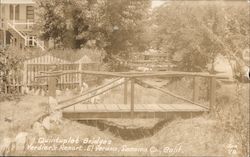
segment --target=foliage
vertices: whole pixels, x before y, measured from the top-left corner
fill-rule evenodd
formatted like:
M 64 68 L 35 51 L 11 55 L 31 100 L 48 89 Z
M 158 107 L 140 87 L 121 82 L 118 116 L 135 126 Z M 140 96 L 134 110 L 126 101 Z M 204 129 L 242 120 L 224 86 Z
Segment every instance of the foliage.
M 9 84 L 11 80 L 10 79 L 14 77 L 16 78 L 20 78 L 21 76 L 22 64 L 25 58 L 25 54 L 23 52 L 19 52 L 17 49 L 12 48 L 0 49 L 0 83 L 1 81 L 0 88 L 0 94 L 6 86 L 3 86 Z M 12 95 L 4 95 L 5 98 L 13 98 Z M 16 92 L 15 90 L 11 92 Z M 3 98 L 0 99 L 4 100 Z
M 247 156 L 249 150 L 248 149 L 249 136 L 248 132 L 249 122 L 249 86 L 245 86 L 245 85 L 238 82 L 237 81 L 235 85 L 231 85 L 229 89 L 224 86 L 221 87 L 226 91 L 218 93 L 217 105 L 215 107 L 214 114 L 213 112 L 212 117 L 219 121 L 219 123 L 218 127 L 222 129 L 226 133 L 230 133 L 232 137 L 232 143 L 238 145 L 237 149 L 237 153 L 241 156 Z
M 66 27 L 65 19 L 64 14 L 64 1 L 60 0 L 43 0 L 41 1 L 37 1 L 37 12 L 40 16 L 39 15 L 40 19 L 37 21 L 38 25 L 42 31 L 42 38 L 46 40 L 49 40 L 50 38 L 54 39 L 55 43 L 62 41 Z
M 9 49 L 0 49 L 0 75 L 1 73 L 3 78 L 4 76 L 4 80 L 7 81 L 6 79 L 8 75 L 12 72 L 20 71 L 22 67 L 22 64 L 25 58 L 25 54 L 22 52 L 16 53 L 18 52 L 17 49 L 11 48 L 7 48 Z
M 240 52 L 247 47 L 247 39 L 249 35 L 249 23 L 250 25 L 248 8 L 245 2 L 211 2 L 207 1 L 195 2 L 182 2 L 179 1 L 175 2 L 170 2 L 169 5 L 164 5 L 153 13 L 152 21 L 157 25 L 151 42 L 151 46 L 163 52 L 171 53 L 171 58 L 177 62 L 179 69 L 187 71 L 203 71 L 207 69 L 206 64 L 213 64 L 215 58 L 219 52 L 230 59 L 235 59 L 235 57 L 240 56 Z
M 40 23 L 38 24 L 38 28 L 42 31 L 42 35 L 46 40 L 51 38 L 58 41 L 66 47 L 79 48 L 83 47 L 102 48 L 107 49 L 108 55 L 117 54 L 121 51 L 142 48 L 143 44 L 140 45 L 140 34 L 143 30 L 143 21 L 146 17 L 150 4 L 150 0 L 119 0 L 115 1 L 111 0 L 73 0 L 69 1 L 65 0 L 38 0 L 37 3 Z

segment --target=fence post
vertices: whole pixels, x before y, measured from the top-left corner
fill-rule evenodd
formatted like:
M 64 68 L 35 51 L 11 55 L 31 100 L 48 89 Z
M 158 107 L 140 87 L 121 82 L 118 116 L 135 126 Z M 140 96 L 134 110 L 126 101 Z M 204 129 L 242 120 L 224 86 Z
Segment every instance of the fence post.
M 128 97 L 127 93 L 128 87 L 128 79 L 127 78 L 123 78 L 125 79 L 124 82 L 124 104 L 127 104 Z
M 216 79 L 213 75 L 210 79 L 210 95 L 209 93 L 210 97 L 210 105 L 209 109 L 211 110 L 214 106 L 216 102 Z
M 198 82 L 198 77 L 194 76 L 193 79 L 193 102 L 197 102 L 198 100 L 199 85 Z
M 48 96 L 50 96 L 54 98 L 56 97 L 56 76 L 50 76 L 48 80 Z M 53 66 L 50 70 L 50 72 L 54 71 L 56 67 Z
M 133 77 L 131 80 L 131 118 L 134 118 L 134 86 L 135 80 Z
M 26 93 L 24 92 L 27 86 L 27 71 L 28 73 L 27 68 L 27 63 L 25 60 L 24 65 L 24 70 L 22 76 L 23 74 L 22 79 L 22 88 L 21 86 L 22 90 L 21 88 L 22 94 Z

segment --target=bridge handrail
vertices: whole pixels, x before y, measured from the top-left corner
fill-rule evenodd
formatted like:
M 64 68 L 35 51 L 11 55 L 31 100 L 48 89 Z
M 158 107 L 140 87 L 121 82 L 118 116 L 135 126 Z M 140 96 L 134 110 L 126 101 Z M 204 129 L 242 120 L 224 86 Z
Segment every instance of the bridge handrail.
M 219 79 L 226 79 L 230 78 L 228 76 L 218 75 L 211 74 L 202 72 L 186 72 L 178 71 L 160 72 L 121 72 L 110 72 L 92 71 L 83 71 L 70 70 L 66 71 L 62 71 L 61 73 L 54 74 L 40 75 L 35 77 L 37 78 L 53 76 L 57 76 L 69 74 L 78 73 L 92 75 L 98 75 L 116 77 L 134 78 L 147 77 L 180 77 L 184 76 L 201 77 L 205 77 L 209 78 L 213 77 Z
M 90 89 L 83 93 L 79 95 L 66 100 L 61 100 L 63 101 L 58 102 L 59 104 L 66 103 L 67 102 L 75 99 L 86 95 L 99 90 L 108 86 L 122 79 L 123 78 L 117 78 L 119 79 L 112 80 L 112 81 L 97 87 L 93 89 Z
M 136 79 L 136 82 L 142 83 L 152 88 L 162 92 L 165 94 L 170 95 L 178 99 L 181 99 L 182 100 L 190 103 L 201 107 L 206 109 L 210 109 L 209 108 L 193 101 L 187 99 L 183 97 L 173 93 L 167 90 L 162 89 L 158 87 L 145 82 L 145 81 L 140 80 Z
M 69 104 L 65 103 L 67 104 L 59 105 L 56 109 L 56 110 L 60 110 L 73 106 L 77 104 L 88 100 L 94 97 L 102 94 L 112 89 L 122 85 L 124 82 L 120 82 L 122 83 L 118 83 L 118 84 L 108 88 L 96 94 L 96 93 L 93 95 L 89 96 L 86 98 L 78 100 L 74 102 L 70 102 Z

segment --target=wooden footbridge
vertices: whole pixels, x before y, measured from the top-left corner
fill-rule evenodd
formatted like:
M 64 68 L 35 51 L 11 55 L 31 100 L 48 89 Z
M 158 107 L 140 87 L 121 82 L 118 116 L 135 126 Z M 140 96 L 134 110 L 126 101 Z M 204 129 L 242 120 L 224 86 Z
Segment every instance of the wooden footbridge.
M 82 75 L 98 75 L 104 77 L 109 77 L 116 78 L 109 82 L 102 85 L 89 90 L 83 93 L 66 100 L 60 101 L 59 100 L 57 110 L 62 110 L 64 117 L 74 120 L 92 119 L 113 118 L 166 118 L 176 116 L 192 116 L 210 111 L 211 107 L 215 105 L 216 93 L 216 79 L 223 79 L 226 77 L 200 73 L 176 72 L 111 72 L 89 71 L 54 71 L 37 77 L 49 77 L 49 81 L 48 85 L 49 95 L 55 97 L 56 95 L 56 78 L 61 75 L 64 75 L 70 73 L 78 73 Z M 145 78 L 156 78 L 154 77 L 160 78 L 183 77 L 192 77 L 194 82 L 193 85 L 193 96 L 192 100 L 190 100 L 166 90 L 151 84 L 142 80 Z M 143 87 L 147 90 L 147 88 L 151 88 L 159 91 L 163 93 L 174 97 L 181 100 L 186 103 L 178 104 L 135 104 L 135 83 Z M 108 91 L 119 86 L 123 86 L 124 99 L 122 104 L 91 104 L 87 101 Z M 206 105 L 198 103 L 198 99 L 199 87 L 197 77 L 206 77 L 209 81 L 209 105 Z M 128 102 L 128 98 L 130 95 L 130 102 Z M 128 91 L 130 88 L 130 92 Z

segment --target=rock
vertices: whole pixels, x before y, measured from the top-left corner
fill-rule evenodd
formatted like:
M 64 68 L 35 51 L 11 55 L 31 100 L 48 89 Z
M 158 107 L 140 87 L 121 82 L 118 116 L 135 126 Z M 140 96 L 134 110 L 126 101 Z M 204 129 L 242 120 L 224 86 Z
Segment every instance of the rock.
M 18 133 L 15 139 L 15 142 L 16 150 L 21 151 L 23 151 L 25 149 L 25 145 L 28 134 L 27 132 L 21 132 L 19 133 Z
M 44 119 L 42 123 L 42 125 L 46 130 L 50 130 L 51 129 L 51 125 L 50 118 L 49 116 L 45 118 Z
M 40 137 L 42 137 L 46 136 L 46 134 L 42 124 L 38 122 L 35 122 L 33 125 L 32 130 L 33 128 L 33 133 L 34 133 Z
M 54 122 L 54 123 L 58 124 L 62 123 L 62 112 L 58 111 L 55 112 L 50 115 L 50 122 Z
M 5 156 L 9 154 L 11 152 L 12 148 L 12 139 L 7 137 L 6 137 L 4 138 L 3 138 L 2 142 L 0 144 L 0 156 Z
M 31 133 L 27 138 L 26 141 L 26 145 L 34 145 L 36 141 L 37 137 L 37 135 L 34 135 L 38 133 L 33 134 L 35 133 Z M 44 136 L 39 136 L 42 137 L 43 137 L 47 134 L 44 134 Z

